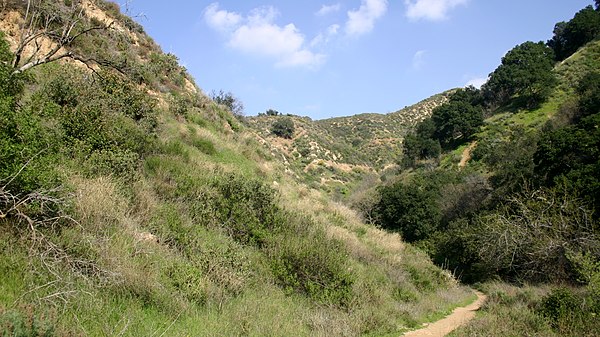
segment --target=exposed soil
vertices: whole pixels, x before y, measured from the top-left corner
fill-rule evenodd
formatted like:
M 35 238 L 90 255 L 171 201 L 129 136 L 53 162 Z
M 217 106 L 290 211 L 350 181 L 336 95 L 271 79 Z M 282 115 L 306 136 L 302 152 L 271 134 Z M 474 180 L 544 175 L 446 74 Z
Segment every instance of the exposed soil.
M 405 337 L 440 337 L 445 336 L 457 328 L 467 323 L 474 318 L 476 312 L 486 300 L 487 296 L 481 292 L 475 291 L 477 296 L 477 300 L 468 306 L 456 308 L 450 315 L 438 321 L 429 324 L 425 327 L 421 329 L 408 332 L 402 335 Z
M 461 160 L 458 166 L 463 169 L 471 158 L 471 154 L 473 150 L 477 145 L 477 141 L 476 141 L 472 143 L 466 148 L 465 148 L 462 154 Z

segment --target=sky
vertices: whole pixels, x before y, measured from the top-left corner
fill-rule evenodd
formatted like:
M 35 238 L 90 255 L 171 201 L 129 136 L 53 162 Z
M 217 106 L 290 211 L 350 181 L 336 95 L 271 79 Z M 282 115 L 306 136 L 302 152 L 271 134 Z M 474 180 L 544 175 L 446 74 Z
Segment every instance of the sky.
M 255 115 L 269 109 L 319 119 L 363 113 L 390 113 L 449 89 L 469 85 L 480 86 L 500 63 L 503 54 L 524 41 L 546 41 L 551 38 L 555 22 L 569 20 L 579 10 L 594 2 L 590 0 L 281 0 L 207 0 L 130 0 L 121 4 L 122 10 L 135 17 L 165 52 L 174 53 L 206 94 L 220 90 L 233 93 L 244 105 L 245 115 Z

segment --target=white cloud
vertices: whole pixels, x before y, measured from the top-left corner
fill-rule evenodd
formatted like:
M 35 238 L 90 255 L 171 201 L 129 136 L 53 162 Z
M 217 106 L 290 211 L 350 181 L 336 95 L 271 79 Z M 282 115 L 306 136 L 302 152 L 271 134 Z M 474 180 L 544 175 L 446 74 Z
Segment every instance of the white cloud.
M 465 87 L 472 86 L 479 89 L 484 84 L 488 81 L 488 78 L 486 77 L 478 77 L 470 80 L 465 84 Z
M 352 36 L 356 36 L 368 33 L 373 30 L 375 21 L 383 16 L 387 11 L 387 7 L 388 3 L 387 0 L 362 0 L 362 4 L 358 10 L 349 11 L 345 29 L 347 34 Z
M 321 9 L 314 14 L 318 16 L 323 16 L 340 11 L 341 7 L 341 4 L 339 3 L 335 3 L 337 4 L 327 5 L 322 5 Z
M 206 8 L 204 12 L 204 17 L 208 25 L 212 28 L 216 30 L 224 32 L 229 31 L 237 27 L 242 20 L 242 16 L 236 13 L 223 10 L 219 10 L 219 6 L 218 3 L 213 3 Z
M 406 14 L 409 19 L 414 20 L 424 19 L 434 21 L 446 19 L 448 11 L 460 5 L 465 5 L 469 0 L 405 0 L 405 4 L 407 5 L 407 10 Z
M 427 52 L 426 50 L 418 50 L 413 56 L 412 62 L 412 66 L 414 70 L 420 70 L 425 64 L 425 56 Z
M 338 34 L 340 26 L 338 24 L 334 24 L 330 26 L 329 26 L 324 34 L 323 32 L 322 32 L 317 35 L 310 43 L 311 47 L 315 47 L 321 45 L 327 44 L 329 42 Z
M 272 7 L 262 7 L 253 10 L 245 17 L 236 13 L 220 10 L 217 3 L 213 3 L 204 10 L 204 19 L 210 27 L 218 31 L 225 33 L 230 47 L 245 53 L 273 59 L 277 67 L 306 67 L 313 68 L 322 64 L 325 60 L 325 55 L 313 53 L 305 45 L 305 38 L 293 23 L 282 26 L 273 23 L 279 13 Z

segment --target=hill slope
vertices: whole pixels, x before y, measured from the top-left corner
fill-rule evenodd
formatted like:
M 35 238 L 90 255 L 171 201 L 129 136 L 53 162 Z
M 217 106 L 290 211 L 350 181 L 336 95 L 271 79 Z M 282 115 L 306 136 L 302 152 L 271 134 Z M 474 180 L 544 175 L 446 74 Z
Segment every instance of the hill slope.
M 272 124 L 285 116 L 269 116 L 265 115 L 247 118 L 248 126 L 255 131 L 258 139 L 271 153 L 274 158 L 283 162 L 289 172 L 312 187 L 326 191 L 335 197 L 349 194 L 361 180 L 368 176 L 378 177 L 383 171 L 396 167 L 402 154 L 402 141 L 404 136 L 414 125 L 430 115 L 433 109 L 446 101 L 453 89 L 424 100 L 414 105 L 389 114 L 366 114 L 313 121 L 308 117 L 287 116 L 294 121 L 295 132 L 291 140 L 276 136 L 272 131 Z
M 2 8 L 0 27 L 9 43 L 0 43 L 0 309 L 0 332 L 10 335 L 170 335 L 249 335 L 342 336 L 395 333 L 418 325 L 470 299 L 470 292 L 457 284 L 452 275 L 433 265 L 426 255 L 401 241 L 400 237 L 363 223 L 353 211 L 328 199 L 321 191 L 305 187 L 284 171 L 289 168 L 272 157 L 259 142 L 224 106 L 217 105 L 199 90 L 173 54 L 164 54 L 136 22 L 121 14 L 113 2 L 84 0 L 69 2 L 44 1 L 30 12 L 53 23 L 45 27 L 23 19 L 25 9 L 22 2 L 7 2 Z M 60 60 L 23 69 L 27 61 L 54 50 L 66 54 Z M 68 43 L 43 29 L 61 29 L 63 24 L 73 24 L 73 31 L 83 33 Z M 30 23 L 35 37 L 18 59 L 21 31 Z

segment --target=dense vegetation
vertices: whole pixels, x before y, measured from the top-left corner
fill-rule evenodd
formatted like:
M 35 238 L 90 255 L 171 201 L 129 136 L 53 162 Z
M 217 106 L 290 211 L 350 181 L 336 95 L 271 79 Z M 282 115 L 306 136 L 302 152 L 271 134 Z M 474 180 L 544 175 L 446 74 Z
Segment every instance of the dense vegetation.
M 255 135 L 244 128 L 240 102 L 230 93 L 218 92 L 211 99 L 197 89 L 174 55 L 164 54 L 134 21 L 121 14 L 116 4 L 102 1 L 39 1 L 33 1 L 31 11 L 49 19 L 55 29 L 68 22 L 78 36 L 62 46 L 71 52 L 52 62 L 41 62 L 24 70 L 14 54 L 23 26 L 8 31 L 0 39 L 0 334 L 12 336 L 125 335 L 138 336 L 161 335 L 268 335 L 323 336 L 397 333 L 436 318 L 471 298 L 470 293 L 420 251 L 402 242 L 399 237 L 363 223 L 351 210 L 302 185 L 257 142 Z M 23 2 L 10 2 L 3 8 L 23 14 Z M 41 32 L 45 44 L 62 43 Z
M 480 90 L 473 88 L 460 89 L 451 95 L 448 102 L 433 110 L 432 116 L 417 125 L 414 132 L 405 138 L 402 165 L 407 169 L 389 183 L 380 187 L 367 212 L 381 226 L 397 232 L 429 253 L 436 263 L 452 270 L 464 281 L 474 283 L 500 278 L 509 282 L 563 284 L 584 288 L 559 288 L 531 299 L 533 303 L 529 309 L 544 332 L 576 336 L 591 335 L 599 328 L 600 303 L 598 293 L 600 270 L 600 90 L 599 60 L 600 12 L 590 6 L 577 13 L 571 21 L 557 24 L 553 38 L 547 43 L 526 42 L 515 47 L 504 56 L 499 67 L 491 73 L 488 81 Z M 537 335 L 541 330 L 527 330 Z M 501 310 L 493 304 L 490 310 Z

